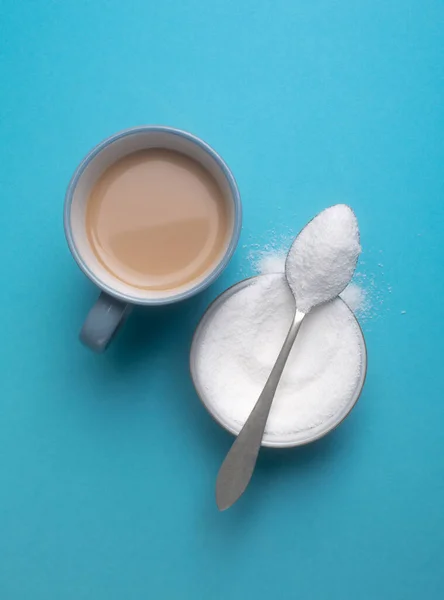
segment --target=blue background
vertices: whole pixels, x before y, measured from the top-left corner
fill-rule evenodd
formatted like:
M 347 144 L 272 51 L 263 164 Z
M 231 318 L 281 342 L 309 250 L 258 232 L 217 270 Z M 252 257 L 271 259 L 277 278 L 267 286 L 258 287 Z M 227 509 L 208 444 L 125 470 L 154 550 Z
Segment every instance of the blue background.
M 1 260 L 0 499 L 0 596 L 2 600 L 264 599 L 437 600 L 444 597 L 444 417 L 442 365 L 444 90 L 444 4 L 439 0 L 292 0 L 36 1 L 0 0 L 0 252 Z M 358 407 L 338 431 L 315 445 L 294 451 L 264 452 L 250 489 L 233 509 L 219 514 L 214 503 L 214 478 L 232 439 L 211 420 L 195 396 L 186 368 L 192 331 L 212 297 L 251 271 L 248 255 L 252 244 L 265 245 L 272 231 L 296 230 L 320 209 L 339 201 L 351 202 L 360 221 L 366 271 L 377 289 L 374 318 L 365 325 L 370 360 L 367 384 Z M 160 123 L 187 129 L 208 141 L 227 161 L 238 180 L 244 204 L 244 229 L 238 252 L 223 277 L 206 293 L 181 305 L 135 314 L 105 356 L 94 356 L 79 345 L 76 334 L 97 292 L 78 270 L 67 249 L 62 228 L 62 209 L 65 187 L 77 163 L 95 143 L 118 130 L 143 123 Z

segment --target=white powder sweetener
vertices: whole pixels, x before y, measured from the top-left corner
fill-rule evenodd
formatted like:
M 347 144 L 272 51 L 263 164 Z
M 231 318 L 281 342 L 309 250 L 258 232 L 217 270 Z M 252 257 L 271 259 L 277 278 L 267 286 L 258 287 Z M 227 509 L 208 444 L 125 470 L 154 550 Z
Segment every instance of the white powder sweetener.
M 253 408 L 265 384 L 288 332 L 294 313 L 294 299 L 282 274 L 270 274 L 253 280 L 250 285 L 239 290 L 220 306 L 202 333 L 196 360 L 199 382 L 215 416 L 238 432 Z M 362 359 L 360 330 L 352 314 L 339 298 L 313 309 L 306 317 L 291 352 L 275 396 L 266 428 L 266 435 L 278 435 L 283 438 L 297 432 L 310 429 L 322 424 L 339 412 L 352 399 L 360 379 Z
M 358 315 L 362 316 L 368 308 L 369 304 L 366 291 L 360 286 L 357 283 L 351 282 L 340 295 L 340 296 L 346 303 L 353 312 Z
M 257 273 L 263 275 L 275 273 L 285 273 L 286 251 L 282 248 L 278 248 L 272 247 L 272 248 L 258 252 L 252 257 L 252 264 Z M 340 296 L 347 304 L 351 310 L 361 318 L 365 320 L 371 309 L 371 302 L 367 290 L 355 282 L 351 282 L 340 295 Z
M 327 209 L 318 214 L 298 235 L 289 252 L 286 265 L 287 278 L 290 286 L 295 293 L 297 308 L 306 313 L 310 311 L 312 307 L 322 303 L 336 296 L 343 291 L 353 275 L 358 257 L 361 251 L 357 220 L 352 210 L 344 204 L 338 204 Z

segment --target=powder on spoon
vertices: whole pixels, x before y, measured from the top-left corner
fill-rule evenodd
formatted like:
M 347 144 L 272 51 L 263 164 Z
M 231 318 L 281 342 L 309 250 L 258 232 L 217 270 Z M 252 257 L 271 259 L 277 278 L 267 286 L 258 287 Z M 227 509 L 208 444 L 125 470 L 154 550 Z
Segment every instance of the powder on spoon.
M 353 275 L 358 257 L 361 251 L 357 220 L 352 210 L 344 204 L 338 204 L 327 209 L 318 214 L 298 235 L 289 252 L 286 264 L 286 273 L 288 282 L 296 297 L 297 308 L 306 313 L 310 311 L 312 307 L 327 301 L 341 293 L 347 285 Z

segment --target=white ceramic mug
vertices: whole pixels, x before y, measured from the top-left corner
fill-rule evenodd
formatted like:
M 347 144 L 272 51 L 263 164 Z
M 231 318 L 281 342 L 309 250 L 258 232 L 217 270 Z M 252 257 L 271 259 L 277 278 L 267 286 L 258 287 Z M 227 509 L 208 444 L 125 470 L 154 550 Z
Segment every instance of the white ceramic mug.
M 210 146 L 190 133 L 165 126 L 141 126 L 122 131 L 108 138 L 95 147 L 84 159 L 75 172 L 69 184 L 65 198 L 64 219 L 65 234 L 72 254 L 81 269 L 102 291 L 87 317 L 80 334 L 81 341 L 92 349 L 99 352 L 104 350 L 119 327 L 125 320 L 134 304 L 145 305 L 158 305 L 176 302 L 191 297 L 211 284 L 227 265 L 238 243 L 242 220 L 242 212 L 239 192 L 234 178 L 225 162 Z M 201 276 L 174 290 L 162 291 L 152 291 L 134 287 L 118 279 L 99 262 L 89 242 L 85 226 L 86 206 L 92 188 L 104 171 L 119 159 L 136 151 L 151 148 L 160 148 L 174 150 L 186 155 L 198 162 L 213 176 L 231 207 L 232 212 L 231 227 L 221 258 L 207 269 Z

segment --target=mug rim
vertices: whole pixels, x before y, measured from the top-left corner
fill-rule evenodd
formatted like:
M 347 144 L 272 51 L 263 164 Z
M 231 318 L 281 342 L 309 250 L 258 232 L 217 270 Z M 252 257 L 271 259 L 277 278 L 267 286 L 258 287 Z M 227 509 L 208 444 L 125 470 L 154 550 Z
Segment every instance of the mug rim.
M 132 304 L 145 305 L 162 305 L 174 303 L 191 297 L 203 290 L 216 280 L 228 264 L 238 244 L 242 225 L 242 208 L 239 190 L 234 176 L 226 163 L 218 153 L 208 144 L 200 138 L 186 131 L 174 127 L 159 125 L 143 125 L 125 129 L 107 137 L 90 150 L 77 167 L 69 182 L 65 196 L 64 209 L 64 226 L 65 236 L 71 253 L 80 268 L 87 277 L 104 292 L 118 299 Z M 107 147 L 118 140 L 130 136 L 148 132 L 165 133 L 184 138 L 198 146 L 214 159 L 228 183 L 231 193 L 234 211 L 233 224 L 233 229 L 227 249 L 219 262 L 215 267 L 203 280 L 184 291 L 174 295 L 162 297 L 144 298 L 136 297 L 121 292 L 103 282 L 89 267 L 79 251 L 74 241 L 71 224 L 71 209 L 74 193 L 80 178 L 89 164 Z

